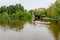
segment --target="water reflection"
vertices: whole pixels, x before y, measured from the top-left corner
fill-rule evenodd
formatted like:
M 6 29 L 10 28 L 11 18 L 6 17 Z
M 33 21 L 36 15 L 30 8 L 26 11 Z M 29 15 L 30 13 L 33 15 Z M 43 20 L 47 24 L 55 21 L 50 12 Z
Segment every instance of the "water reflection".
M 18 31 L 22 30 L 24 27 L 23 25 L 27 22 L 26 21 L 20 20 L 14 20 L 10 21 L 6 20 L 8 21 L 0 21 L 0 28 L 4 28 L 4 30 L 7 29 L 5 30 L 9 29 L 13 30 Z
M 51 23 L 49 28 L 54 36 L 55 40 L 60 40 L 59 35 L 60 37 L 60 24 L 58 24 L 51 22 L 53 23 Z
M 12 20 L 10 23 L 7 19 L 6 21 L 1 20 L 0 23 L 0 40 L 59 40 L 60 36 L 60 25 L 52 23 L 50 25 L 36 24 L 32 24 L 32 22 L 30 21 L 27 22 L 26 20 Z

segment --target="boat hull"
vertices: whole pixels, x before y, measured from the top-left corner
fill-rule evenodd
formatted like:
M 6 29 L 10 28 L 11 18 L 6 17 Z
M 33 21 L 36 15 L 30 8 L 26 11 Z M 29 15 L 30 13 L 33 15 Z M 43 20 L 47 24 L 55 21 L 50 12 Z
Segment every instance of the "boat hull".
M 51 23 L 49 22 L 47 22 L 35 21 L 35 24 L 46 24 L 47 25 Z

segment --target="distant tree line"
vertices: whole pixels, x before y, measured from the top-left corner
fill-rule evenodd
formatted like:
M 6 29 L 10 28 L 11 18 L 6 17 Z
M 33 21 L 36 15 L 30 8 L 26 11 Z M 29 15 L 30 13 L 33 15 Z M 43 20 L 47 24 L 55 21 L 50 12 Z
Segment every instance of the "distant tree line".
M 24 8 L 21 4 L 17 4 L 15 5 L 5 6 L 1 6 L 0 9 L 0 16 L 1 16 L 5 18 L 8 14 L 8 16 L 12 17 L 12 19 L 16 19 L 27 18 L 32 18 L 32 12 L 35 16 L 37 14 L 41 14 L 41 16 L 45 16 L 47 12 L 46 11 L 46 10 L 41 11 L 37 9 L 30 10 L 28 11 L 25 9 Z
M 16 19 L 23 18 L 32 18 L 29 16 L 31 16 L 29 12 L 30 11 L 28 11 L 25 9 L 24 8 L 21 4 L 16 4 L 16 5 L 4 6 L 0 7 L 0 16 L 2 17 L 6 17 L 7 15 L 15 19 L 18 18 Z
M 15 19 L 28 18 L 32 18 L 32 12 L 34 15 L 39 14 L 40 14 L 41 19 L 43 17 L 47 17 L 45 16 L 52 18 L 50 19 L 59 21 L 60 19 L 60 0 L 55 0 L 57 1 L 53 4 L 47 9 L 42 11 L 37 9 L 30 10 L 28 11 L 25 9 L 24 8 L 21 4 L 12 5 L 8 6 L 4 6 L 0 7 L 0 15 L 1 17 L 0 18 L 3 17 L 3 19 L 6 18 L 7 15 L 11 17 L 13 18 L 11 19 Z
M 11 14 L 16 13 L 20 11 L 21 12 L 25 11 L 24 10 L 24 8 L 21 4 L 17 4 L 15 5 L 11 5 L 7 7 L 8 6 L 4 6 L 0 7 L 0 14 L 3 14 L 5 11 L 8 15 L 9 14 L 13 15 Z

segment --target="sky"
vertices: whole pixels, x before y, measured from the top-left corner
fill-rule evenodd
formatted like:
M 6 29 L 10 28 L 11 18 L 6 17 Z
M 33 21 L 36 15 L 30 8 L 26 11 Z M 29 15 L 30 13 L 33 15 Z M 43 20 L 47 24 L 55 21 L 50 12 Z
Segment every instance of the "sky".
M 24 5 L 24 8 L 28 10 L 32 9 L 43 8 L 49 8 L 47 7 L 52 6 L 50 5 L 56 1 L 57 0 L 0 0 L 0 7 L 5 5 L 9 6 L 10 5 L 21 4 L 23 7 Z

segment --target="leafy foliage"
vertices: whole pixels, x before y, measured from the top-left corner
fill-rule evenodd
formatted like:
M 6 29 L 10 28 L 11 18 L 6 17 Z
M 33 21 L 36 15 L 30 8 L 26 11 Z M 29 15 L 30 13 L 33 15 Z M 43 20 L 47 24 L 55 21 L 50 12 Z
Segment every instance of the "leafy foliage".
M 52 19 L 57 20 L 57 21 L 60 20 L 59 18 L 60 18 L 60 2 L 59 2 L 60 0 L 58 1 L 58 0 L 56 0 L 56 2 L 52 6 L 48 8 L 47 12 L 48 12 L 49 16 L 51 16 Z M 49 11 L 48 11 L 49 10 Z M 50 12 L 49 12 L 50 11 Z

